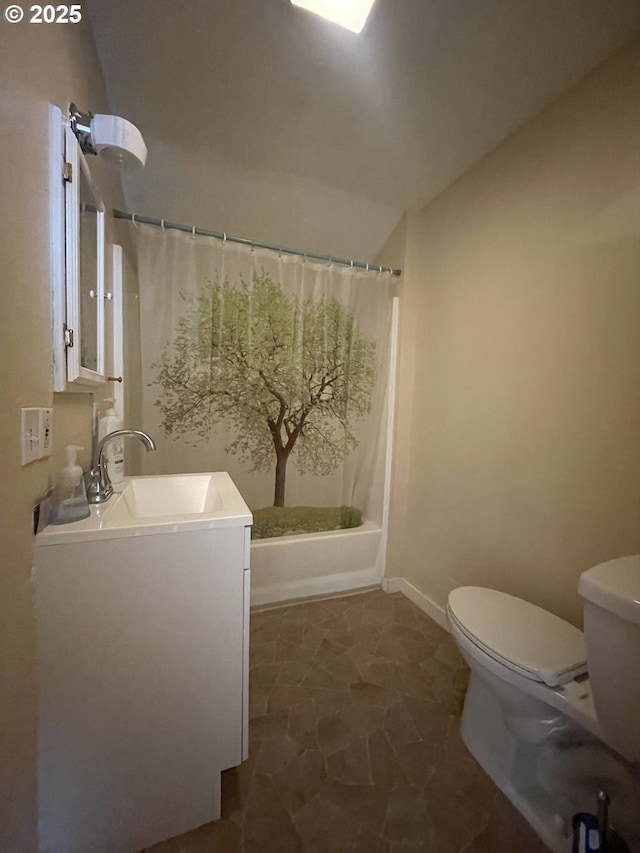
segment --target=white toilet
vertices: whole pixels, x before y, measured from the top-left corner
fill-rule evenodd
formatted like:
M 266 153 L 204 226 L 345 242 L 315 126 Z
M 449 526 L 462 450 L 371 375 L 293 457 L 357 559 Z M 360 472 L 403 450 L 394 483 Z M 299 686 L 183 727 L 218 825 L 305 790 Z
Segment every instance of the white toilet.
M 571 818 L 578 812 L 595 812 L 597 791 L 604 788 L 611 798 L 611 819 L 631 849 L 640 851 L 640 555 L 614 559 L 586 571 L 580 578 L 579 591 L 584 600 L 584 634 L 565 621 L 528 602 L 494 590 L 477 587 L 459 587 L 449 594 L 447 617 L 451 632 L 471 671 L 461 723 L 462 738 L 480 764 L 519 809 L 551 849 L 560 853 L 571 850 Z

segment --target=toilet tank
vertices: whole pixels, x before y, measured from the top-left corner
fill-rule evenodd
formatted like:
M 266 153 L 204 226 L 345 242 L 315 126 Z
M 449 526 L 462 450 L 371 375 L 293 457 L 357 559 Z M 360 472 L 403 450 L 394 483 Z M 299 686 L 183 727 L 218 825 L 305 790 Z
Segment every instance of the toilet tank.
M 584 630 L 587 648 L 587 662 L 594 702 L 603 739 L 630 761 L 640 762 L 640 554 L 607 561 L 582 573 L 579 584 L 579 591 L 584 600 Z

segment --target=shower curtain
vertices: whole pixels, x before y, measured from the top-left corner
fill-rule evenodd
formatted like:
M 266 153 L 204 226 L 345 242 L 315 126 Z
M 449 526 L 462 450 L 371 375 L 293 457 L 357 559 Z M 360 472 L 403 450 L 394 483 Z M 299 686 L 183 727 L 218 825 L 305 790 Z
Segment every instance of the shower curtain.
M 385 438 L 383 417 L 387 386 L 393 276 L 389 273 L 370 272 L 343 265 L 311 262 L 305 258 L 202 236 L 137 224 L 132 228 L 137 248 L 140 302 L 143 428 L 156 438 L 158 451 L 143 455 L 143 474 L 227 470 L 257 518 L 263 510 L 271 523 L 261 535 L 306 532 L 309 513 L 322 516 L 321 529 L 356 525 L 367 513 L 374 471 Z M 273 523 L 273 512 L 285 512 L 284 507 L 307 509 L 289 516 L 283 527 Z

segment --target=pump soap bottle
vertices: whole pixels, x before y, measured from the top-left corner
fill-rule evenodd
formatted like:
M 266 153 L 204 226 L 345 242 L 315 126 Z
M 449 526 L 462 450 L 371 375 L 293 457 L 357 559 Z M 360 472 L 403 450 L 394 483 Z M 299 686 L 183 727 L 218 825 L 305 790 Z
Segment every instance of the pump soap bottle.
M 59 525 L 81 520 L 89 516 L 90 512 L 85 489 L 82 469 L 77 463 L 77 452 L 85 448 L 74 445 L 66 446 L 67 466 L 61 470 L 55 492 L 55 497 L 51 523 Z
M 125 475 L 124 470 L 124 440 L 120 437 L 112 441 L 105 449 L 105 455 L 108 475 L 115 491 L 121 491 Z M 105 398 L 104 402 L 107 406 L 105 413 L 99 420 L 97 437 L 99 442 L 110 433 L 123 428 L 123 421 L 117 416 L 114 406 L 115 398 Z

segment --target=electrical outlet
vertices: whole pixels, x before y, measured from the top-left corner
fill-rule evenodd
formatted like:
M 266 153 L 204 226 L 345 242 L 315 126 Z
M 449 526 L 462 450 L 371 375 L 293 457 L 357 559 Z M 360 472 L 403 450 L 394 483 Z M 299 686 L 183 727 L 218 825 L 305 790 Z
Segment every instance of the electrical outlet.
M 41 408 L 39 411 L 39 458 L 47 457 L 51 455 L 53 442 L 53 437 L 52 430 L 53 426 L 52 419 L 52 409 L 48 408 Z

